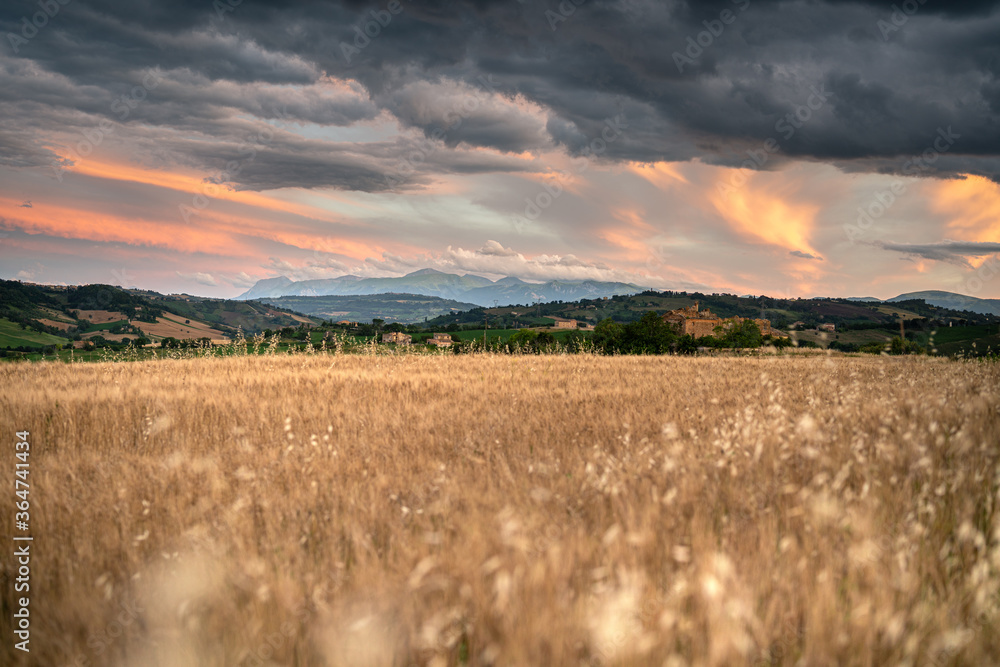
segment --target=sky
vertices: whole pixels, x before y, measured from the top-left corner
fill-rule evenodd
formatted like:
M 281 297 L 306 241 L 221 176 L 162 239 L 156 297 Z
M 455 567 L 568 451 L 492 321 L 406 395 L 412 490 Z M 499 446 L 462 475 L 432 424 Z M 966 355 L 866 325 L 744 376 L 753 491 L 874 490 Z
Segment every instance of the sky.
M 0 278 L 55 284 L 102 283 L 220 297 L 238 296 L 259 279 L 275 277 L 398 276 L 423 268 L 529 280 L 616 280 L 647 287 L 775 296 L 890 296 L 934 288 L 990 299 L 1000 293 L 1000 2 L 773 0 L 446 0 L 285 0 L 4 0 L 0 10 Z

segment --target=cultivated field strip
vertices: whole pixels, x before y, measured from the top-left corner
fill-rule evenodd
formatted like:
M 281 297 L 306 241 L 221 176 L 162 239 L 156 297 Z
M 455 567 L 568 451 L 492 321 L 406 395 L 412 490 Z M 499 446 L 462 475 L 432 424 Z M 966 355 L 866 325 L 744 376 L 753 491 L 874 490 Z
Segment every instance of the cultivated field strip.
M 27 656 L 12 648 L 13 560 L 3 556 L 0 663 L 48 665 L 754 665 L 1000 664 L 1000 498 L 1000 365 L 921 358 L 774 357 L 740 358 L 461 355 L 419 356 L 296 355 L 80 364 L 0 365 L 0 421 L 12 442 L 16 429 L 32 432 L 32 653 Z M 0 512 L 9 524 L 16 498 L 4 492 Z

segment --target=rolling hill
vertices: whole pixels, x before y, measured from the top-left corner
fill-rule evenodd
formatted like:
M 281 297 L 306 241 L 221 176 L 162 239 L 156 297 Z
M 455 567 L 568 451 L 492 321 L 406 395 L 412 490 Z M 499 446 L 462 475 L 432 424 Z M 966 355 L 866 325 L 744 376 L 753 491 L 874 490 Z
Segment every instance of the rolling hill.
M 981 314 L 1000 315 L 1000 299 L 983 299 L 945 291 L 929 290 L 903 294 L 887 300 L 889 302 L 894 302 L 912 300 L 922 300 L 931 305 L 958 311 L 968 311 Z
M 939 354 L 981 354 L 1000 345 L 1000 317 L 991 310 L 997 300 L 976 299 L 946 292 L 914 292 L 887 300 L 848 298 L 790 299 L 646 290 L 636 293 L 483 308 L 473 302 L 416 294 L 390 293 L 347 295 L 261 297 L 256 300 L 229 300 L 122 289 L 106 285 L 56 287 L 0 280 L 0 349 L 36 349 L 90 340 L 112 344 L 144 338 L 154 342 L 166 338 L 227 340 L 240 328 L 247 334 L 304 325 L 318 326 L 329 320 L 367 323 L 374 319 L 424 326 L 425 330 L 476 328 L 488 321 L 490 329 L 513 329 L 551 325 L 553 316 L 594 324 L 608 318 L 622 323 L 636 320 L 649 311 L 662 313 L 697 303 L 721 316 L 763 317 L 782 330 L 795 329 L 797 338 L 825 347 L 849 350 L 854 346 L 885 341 L 899 335 L 901 325 L 908 338 Z M 499 294 L 519 294 L 539 286 L 513 278 L 491 281 L 424 270 L 415 277 L 426 286 L 469 289 L 480 301 Z M 584 283 L 552 283 L 546 283 L 564 297 L 588 287 Z M 273 279 L 270 287 L 287 287 L 293 281 Z M 834 324 L 835 332 L 817 331 L 819 324 Z M 610 283 L 595 283 L 590 287 L 596 290 Z
M 315 317 L 336 321 L 369 322 L 377 318 L 387 322 L 416 323 L 451 313 L 475 308 L 476 304 L 423 295 L 388 293 L 384 294 L 351 296 L 289 296 L 273 298 L 260 298 L 258 302 L 293 310 Z
M 265 304 L 204 298 L 185 295 L 162 295 L 155 292 L 123 289 L 109 285 L 59 286 L 34 285 L 15 281 L 0 281 L 0 349 L 38 349 L 54 346 L 80 345 L 88 342 L 117 344 L 127 341 L 158 341 L 164 338 L 192 339 L 205 338 L 219 342 L 229 339 L 240 329 L 249 334 L 267 329 L 320 323 L 315 319 Z

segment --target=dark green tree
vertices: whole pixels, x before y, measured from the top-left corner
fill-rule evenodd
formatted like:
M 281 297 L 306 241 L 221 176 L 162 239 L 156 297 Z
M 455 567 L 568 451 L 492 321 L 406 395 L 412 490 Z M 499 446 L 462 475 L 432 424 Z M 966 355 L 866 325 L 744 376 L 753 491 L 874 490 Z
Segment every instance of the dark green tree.
M 508 346 L 512 351 L 533 352 L 537 351 L 537 344 L 538 332 L 528 329 L 522 329 L 513 334 L 507 341 Z
M 638 354 L 660 354 L 669 351 L 676 338 L 673 327 L 666 323 L 658 313 L 650 311 L 637 321 L 624 325 L 624 347 L 623 351 Z
M 716 327 L 717 332 L 721 331 L 723 334 L 721 337 L 722 347 L 739 348 L 760 348 L 763 342 L 763 338 L 759 327 L 754 321 L 746 319 L 736 324 L 733 324 L 728 330 L 721 327 Z
M 603 320 L 596 325 L 593 339 L 596 349 L 607 354 L 611 354 L 621 352 L 621 347 L 624 334 L 624 326 L 610 318 Z

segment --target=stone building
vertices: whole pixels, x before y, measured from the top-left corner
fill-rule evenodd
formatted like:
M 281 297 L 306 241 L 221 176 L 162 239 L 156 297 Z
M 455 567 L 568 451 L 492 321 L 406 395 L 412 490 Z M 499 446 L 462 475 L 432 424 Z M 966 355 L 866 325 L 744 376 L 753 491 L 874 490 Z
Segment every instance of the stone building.
M 675 325 L 679 333 L 686 335 L 691 335 L 697 338 L 710 335 L 716 335 L 714 328 L 722 323 L 721 319 L 709 310 L 700 310 L 697 300 L 694 305 L 669 312 L 662 317 L 665 322 Z
M 383 333 L 382 338 L 382 343 L 394 343 L 398 345 L 410 345 L 412 341 L 412 337 L 411 335 L 399 332 L 391 332 L 389 333 Z
M 739 317 L 721 318 L 708 310 L 700 310 L 698 301 L 692 306 L 671 311 L 663 316 L 664 321 L 674 325 L 680 334 L 691 335 L 696 338 L 707 336 L 717 336 L 721 334 L 714 329 L 720 326 L 724 332 L 750 318 Z M 755 318 L 751 320 L 756 324 L 764 336 L 781 337 L 787 337 L 787 335 L 772 327 L 770 321 L 765 319 Z
M 453 342 L 449 333 L 435 333 L 432 338 L 428 339 L 426 344 L 440 347 L 450 347 Z

